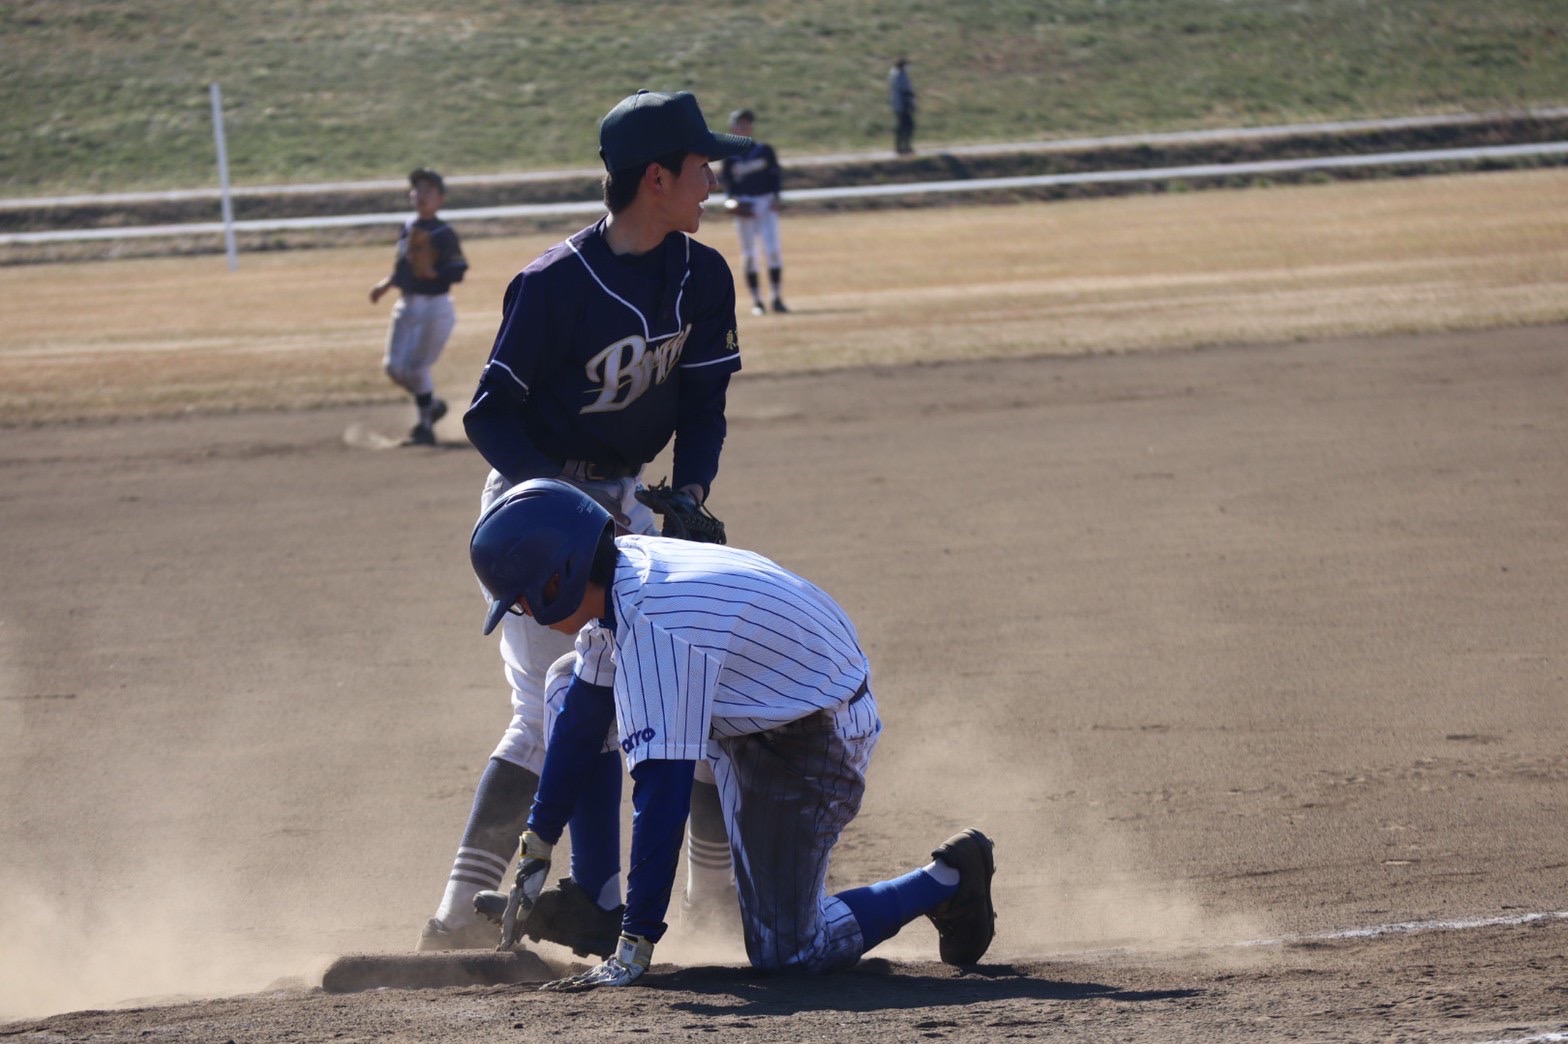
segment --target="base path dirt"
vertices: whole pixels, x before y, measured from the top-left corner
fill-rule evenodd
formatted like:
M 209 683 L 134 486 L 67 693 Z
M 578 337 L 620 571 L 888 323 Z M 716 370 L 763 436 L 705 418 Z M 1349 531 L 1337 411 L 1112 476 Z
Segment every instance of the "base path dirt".
M 821 979 L 757 978 L 736 947 L 704 947 L 672 926 L 646 986 L 563 997 L 516 985 L 326 994 L 318 983 L 334 953 L 407 950 L 437 902 L 481 766 L 509 716 L 506 693 L 465 552 L 486 468 L 449 417 L 438 448 L 371 449 L 407 422 L 396 405 L 7 430 L 0 443 L 0 925 L 0 1036 L 20 1040 L 623 1040 L 630 1036 L 767 1040 L 1548 1040 L 1568 1031 L 1568 753 L 1568 328 L 1542 327 L 1445 335 L 741 377 L 732 390 L 730 436 L 713 500 L 733 539 L 821 582 L 857 620 L 887 724 L 864 809 L 837 850 L 833 886 L 859 885 L 918 866 L 955 829 L 975 824 L 996 838 L 998 938 L 982 966 L 965 974 L 937 963 L 934 930 L 921 920 L 849 972 Z

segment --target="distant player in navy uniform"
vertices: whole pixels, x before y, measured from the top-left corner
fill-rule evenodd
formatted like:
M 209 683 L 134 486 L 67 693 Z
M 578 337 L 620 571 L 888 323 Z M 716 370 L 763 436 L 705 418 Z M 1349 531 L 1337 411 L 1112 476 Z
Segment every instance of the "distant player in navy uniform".
M 934 850 L 931 863 L 894 879 L 829 895 L 825 888 L 831 850 L 860 808 L 871 754 L 882 729 L 867 662 L 854 626 L 837 603 L 818 587 L 758 554 L 731 547 L 640 535 L 618 536 L 609 512 L 564 481 L 534 480 L 507 491 L 477 523 L 470 544 L 471 564 L 491 599 L 485 630 L 514 614 L 525 614 L 576 640 L 575 654 L 551 669 L 549 702 L 559 712 L 523 844 L 510 917 L 527 920 L 548 874 L 552 851 L 583 789 L 579 778 L 622 756 L 632 774 L 634 814 L 626 907 L 616 952 L 597 967 L 544 988 L 572 989 L 627 985 L 645 973 L 663 933 L 696 764 L 709 764 L 718 781 L 735 866 L 746 949 L 752 965 L 765 971 L 825 972 L 843 968 L 923 914 L 935 922 L 942 961 L 968 966 L 980 960 L 994 939 L 993 843 L 976 829 L 962 831 Z
M 435 396 L 431 370 L 441 355 L 455 325 L 456 315 L 449 291 L 452 284 L 462 281 L 468 267 L 456 232 L 436 215 L 444 200 L 444 181 L 438 172 L 422 167 L 410 173 L 410 200 L 416 214 L 403 225 L 398 242 L 393 272 L 373 286 L 368 297 L 374 305 L 394 286 L 402 293 L 393 311 L 382 368 L 393 381 L 410 393 L 416 407 L 416 420 L 407 441 L 418 446 L 435 444 L 434 425 L 447 413 L 447 404 Z
M 760 287 L 758 253 L 766 262 L 773 312 L 787 312 L 782 296 L 782 260 L 778 222 L 782 176 L 776 153 L 770 145 L 754 140 L 745 152 L 725 159 L 721 165 L 721 179 L 727 195 L 726 207 L 735 219 L 741 247 L 744 277 L 753 301 L 752 314 L 761 315 L 766 312 Z M 732 134 L 751 138 L 755 115 L 747 108 L 731 113 L 729 127 Z
M 672 484 L 700 505 L 714 482 L 726 430 L 725 405 L 729 379 L 740 367 L 733 276 L 721 253 L 695 240 L 705 201 L 718 185 L 709 161 L 735 155 L 751 144 L 745 139 L 711 132 L 693 95 L 640 92 L 618 103 L 601 121 L 599 135 L 607 216 L 546 251 L 514 277 L 505 291 L 500 329 L 464 420 L 466 434 L 493 468 L 481 496 L 482 510 L 512 484 L 535 477 L 563 477 L 602 504 L 623 532 L 653 532 L 656 518 L 634 497 L 643 468 L 674 438 Z M 442 901 L 418 940 L 420 949 L 495 948 L 496 928 L 473 910 L 474 893 L 499 887 L 518 845 L 545 756 L 544 682 L 550 663 L 572 652 L 572 640 L 524 618 L 507 617 L 500 644 L 514 715 L 483 773 Z M 532 927 L 561 926 L 549 939 L 589 953 L 613 951 L 620 924 L 620 770 L 614 765 L 584 781 L 572 827 L 572 874 L 545 898 L 555 904 Z M 687 900 L 696 912 L 735 907 L 734 887 L 717 791 L 710 775 L 696 787 L 689 845 Z

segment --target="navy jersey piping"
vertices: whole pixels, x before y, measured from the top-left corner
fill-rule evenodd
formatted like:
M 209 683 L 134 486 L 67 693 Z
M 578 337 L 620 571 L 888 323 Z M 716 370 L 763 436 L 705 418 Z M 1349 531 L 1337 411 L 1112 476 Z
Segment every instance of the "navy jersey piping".
M 648 319 L 644 312 L 616 293 L 602 280 L 578 245 L 569 239 L 565 242 L 604 293 L 630 310 L 638 317 L 643 329 L 645 342 L 651 345 L 679 334 L 685 325 L 682 320 L 682 305 L 686 286 L 691 276 L 690 253 L 690 238 L 683 235 L 683 244 L 685 253 L 682 277 L 675 299 L 675 326 L 670 332 L 655 334 L 651 331 Z

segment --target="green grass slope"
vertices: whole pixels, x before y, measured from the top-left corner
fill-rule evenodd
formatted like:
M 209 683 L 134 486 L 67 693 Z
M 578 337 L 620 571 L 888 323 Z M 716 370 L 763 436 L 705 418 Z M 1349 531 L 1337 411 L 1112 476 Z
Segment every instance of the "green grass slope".
M 393 176 L 424 162 L 456 174 L 591 165 L 597 120 L 611 104 L 637 87 L 695 90 L 713 122 L 743 103 L 759 111 L 759 133 L 787 153 L 889 147 L 885 78 L 892 57 L 907 53 L 921 103 L 917 145 L 1568 104 L 1568 2 L 1550 0 L 793 0 L 690 3 L 668 0 L 436 0 L 9 0 L 0 7 L 0 195 L 196 186 L 216 180 L 206 84 L 217 80 L 224 90 L 232 178 L 240 184 Z

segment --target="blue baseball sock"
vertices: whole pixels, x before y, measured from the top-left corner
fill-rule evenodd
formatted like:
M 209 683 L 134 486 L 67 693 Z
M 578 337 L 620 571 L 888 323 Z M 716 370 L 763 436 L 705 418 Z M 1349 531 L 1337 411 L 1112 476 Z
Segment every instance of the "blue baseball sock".
M 957 884 L 943 884 L 921 868 L 891 880 L 839 893 L 835 896 L 848 906 L 860 926 L 864 941 L 864 952 L 896 935 L 903 926 L 947 900 L 957 891 Z
M 622 770 L 619 752 L 597 754 L 581 775 L 581 786 L 576 795 L 575 809 L 568 824 L 571 843 L 571 875 L 574 881 L 602 906 L 609 900 L 609 908 L 619 904 L 620 845 Z M 612 896 L 603 895 L 612 878 L 616 881 Z

